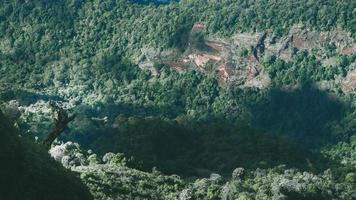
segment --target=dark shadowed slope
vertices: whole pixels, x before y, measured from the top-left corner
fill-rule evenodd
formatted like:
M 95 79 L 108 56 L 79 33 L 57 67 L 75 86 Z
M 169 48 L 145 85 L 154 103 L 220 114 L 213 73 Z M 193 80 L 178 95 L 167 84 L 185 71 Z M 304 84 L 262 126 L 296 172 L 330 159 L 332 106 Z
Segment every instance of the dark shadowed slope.
M 74 174 L 65 169 L 53 160 L 42 147 L 31 142 L 25 140 L 18 137 L 16 131 L 8 120 L 0 112 L 0 186 L 0 199 L 8 199 L 47 200 L 47 199 L 56 200 L 61 200 L 65 199 L 72 200 L 88 200 L 92 199 L 91 195 L 87 189 Z

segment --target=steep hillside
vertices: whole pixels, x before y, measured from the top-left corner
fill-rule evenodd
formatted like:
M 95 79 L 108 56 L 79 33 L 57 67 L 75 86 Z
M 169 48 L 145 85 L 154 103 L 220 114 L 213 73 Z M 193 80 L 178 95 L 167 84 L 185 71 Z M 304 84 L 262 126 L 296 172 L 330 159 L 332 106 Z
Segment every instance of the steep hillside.
M 48 100 L 62 100 L 65 106 L 79 115 L 62 139 L 79 141 L 83 146 L 105 151 L 123 151 L 134 154 L 141 151 L 139 147 L 129 150 L 118 135 L 126 138 L 134 129 L 119 133 L 114 125 L 117 117 L 123 114 L 130 117 L 156 118 L 171 121 L 186 119 L 198 131 L 207 124 L 223 121 L 232 127 L 248 125 L 263 130 L 259 132 L 285 136 L 290 143 L 296 143 L 304 148 L 317 149 L 328 143 L 346 140 L 355 133 L 355 48 L 353 20 L 353 9 L 355 5 L 352 1 L 289 1 L 277 2 L 260 0 L 253 3 L 239 0 L 229 1 L 196 1 L 184 0 L 178 3 L 163 5 L 145 5 L 123 0 L 89 1 L 71 1 L 51 2 L 37 0 L 25 3 L 20 1 L 7 2 L 1 7 L 0 56 L 0 96 L 4 109 L 14 113 L 17 125 L 24 137 L 41 141 L 52 125 L 52 114 L 47 105 Z M 143 149 L 152 148 L 143 143 L 138 143 Z M 177 129 L 178 135 L 182 135 L 186 130 Z M 229 138 L 221 133 L 216 138 Z M 147 133 L 143 138 L 152 137 Z M 147 155 L 134 155 L 141 158 Z M 209 142 L 202 138 L 202 143 Z M 212 169 L 220 168 L 215 165 Z
M 356 56 L 355 35 L 356 3 L 351 0 L 182 0 L 178 2 L 115 0 L 69 0 L 57 1 L 37 0 L 17 1 L 1 1 L 0 12 L 0 107 L 12 121 L 22 137 L 40 143 L 53 126 L 53 114 L 48 101 L 60 101 L 65 109 L 77 116 L 57 141 L 75 141 L 85 149 L 91 149 L 99 155 L 86 155 L 79 149 L 81 160 L 68 161 L 69 157 L 56 159 L 80 174 L 96 199 L 145 199 L 165 198 L 196 199 L 351 199 L 355 198 L 354 142 L 356 127 Z M 41 195 L 56 194 L 55 188 L 70 196 L 77 186 L 56 188 L 46 175 L 47 171 L 55 176 L 63 171 L 55 163 L 42 161 L 42 150 L 35 145 L 15 137 L 4 135 L 4 140 L 0 140 L 4 149 L 4 160 L 11 160 L 14 156 L 34 165 L 5 166 L 9 176 L 16 170 L 25 173 L 18 176 L 34 179 L 34 185 L 43 185 L 36 175 L 51 188 L 36 189 L 23 187 L 27 180 L 15 182 L 25 191 L 15 194 Z M 109 161 L 97 161 L 108 152 L 123 152 L 129 159 L 124 159 L 121 154 L 116 154 L 120 166 L 112 166 Z M 69 181 L 81 188 L 73 177 L 65 175 L 57 181 Z M 240 169 L 229 179 L 231 172 L 238 167 L 243 167 L 247 175 L 242 177 Z M 214 175 L 209 179 L 191 180 L 208 176 L 218 172 L 222 177 Z M 157 171 L 184 177 L 166 176 Z M 4 120 L 2 126 L 9 128 Z M 8 189 L 6 195 L 14 194 Z M 13 152 L 12 147 L 20 149 Z M 24 149 L 27 144 L 32 148 Z
M 338 85 L 345 94 L 355 94 L 356 83 L 352 77 L 354 73 L 355 66 L 354 62 L 356 51 L 356 45 L 353 38 L 350 33 L 340 29 L 320 32 L 313 30 L 301 24 L 297 24 L 290 28 L 285 36 L 277 38 L 271 30 L 259 32 L 237 33 L 228 38 L 223 38 L 216 36 L 211 36 L 205 35 L 206 29 L 208 25 L 202 22 L 197 22 L 192 28 L 187 39 L 189 41 L 184 48 L 182 54 L 178 54 L 174 51 L 157 53 L 152 55 L 152 52 L 145 52 L 145 60 L 140 63 L 141 68 L 148 68 L 154 75 L 159 73 L 154 67 L 155 62 L 166 64 L 179 72 L 181 72 L 192 69 L 205 73 L 217 72 L 220 87 L 242 87 L 240 88 L 253 87 L 263 89 L 270 87 L 272 84 L 278 86 L 291 86 L 309 80 L 315 81 L 320 84 L 330 83 L 328 87 L 323 87 L 332 90 Z M 200 42 L 196 40 L 197 37 L 201 37 Z M 349 62 L 343 65 L 342 62 Z
M 263 88 L 269 84 L 269 79 L 275 77 L 267 77 L 260 58 L 266 49 L 266 54 L 274 53 L 283 59 L 288 59 L 294 47 L 302 51 L 329 45 L 330 53 L 345 54 L 343 77 L 355 67 L 347 67 L 353 62 L 352 55 L 354 55 L 352 33 L 354 33 L 352 22 L 354 3 L 350 1 L 285 1 L 278 3 L 260 0 L 253 3 L 238 0 L 215 2 L 185 0 L 179 3 L 159 6 L 134 4 L 124 0 L 110 0 L 98 2 L 86 1 L 65 1 L 53 3 L 38 0 L 25 3 L 17 2 L 6 2 L 0 11 L 1 21 L 0 41 L 1 47 L 1 88 L 24 88 L 39 91 L 47 95 L 60 95 L 68 99 L 79 99 L 87 103 L 112 100 L 122 103 L 127 103 L 119 95 L 122 86 L 137 78 L 137 71 L 128 66 L 132 63 L 136 64 L 159 53 L 164 60 L 179 48 L 186 49 L 187 40 L 186 36 L 196 23 L 202 22 L 205 27 L 203 33 L 213 39 L 207 44 L 218 49 L 219 56 L 208 55 L 204 56 L 201 51 L 191 54 L 186 57 L 199 67 L 210 60 L 219 62 L 220 81 L 228 79 L 239 84 Z M 328 79 L 335 79 L 338 74 L 338 66 L 328 67 Z M 339 63 L 333 56 L 331 60 L 326 60 L 325 66 Z M 304 24 L 305 28 L 292 28 L 297 24 Z M 306 38 L 313 46 L 304 46 Z M 264 32 L 269 34 L 259 42 L 259 36 L 265 36 Z M 179 62 L 173 66 L 184 68 Z M 324 67 L 320 65 L 320 73 L 324 73 Z M 240 52 L 248 58 L 239 58 Z M 321 56 L 325 56 L 325 51 L 320 51 Z M 274 68 L 270 75 L 275 76 Z M 320 44 L 317 40 L 324 40 Z M 252 11 L 258 15 L 252 15 Z M 181 56 L 173 54 L 173 57 Z M 314 31 L 324 31 L 319 33 Z
M 12 127 L 10 122 L 0 112 L 0 128 L 1 132 L 0 137 L 0 157 L 1 161 L 0 172 L 0 199 L 10 199 L 47 200 L 49 199 L 58 200 L 66 199 L 71 200 L 90 200 L 92 197 L 88 190 L 73 173 L 68 170 L 66 170 L 51 158 L 44 149 L 37 144 L 23 139 L 19 137 L 17 131 Z
M 177 199 L 181 200 L 202 199 L 220 199 L 224 200 L 237 199 L 269 199 L 312 200 L 337 199 L 350 200 L 355 198 L 356 194 L 354 189 L 356 184 L 356 177 L 354 172 L 355 166 L 351 163 L 355 161 L 354 156 L 344 156 L 349 162 L 344 164 L 347 168 L 337 167 L 337 169 L 327 170 L 318 174 L 292 169 L 288 169 L 283 165 L 270 169 L 257 169 L 252 171 L 241 168 L 235 168 L 230 176 L 226 179 L 215 173 L 210 174 L 207 178 L 197 179 L 193 181 L 188 181 L 183 179 L 176 175 L 167 176 L 163 174 L 155 168 L 149 173 L 133 169 L 126 165 L 131 161 L 120 154 L 108 153 L 101 157 L 95 154 L 82 151 L 78 144 L 69 142 L 67 143 L 55 146 L 50 151 L 51 155 L 65 166 L 76 172 L 81 173 L 81 179 L 90 189 L 94 197 L 99 200 L 114 199 L 151 199 L 164 200 Z M 340 153 L 350 150 L 355 146 L 355 140 L 351 143 L 347 144 L 341 144 L 343 148 L 336 146 L 327 150 L 328 154 L 333 155 L 340 155 Z M 335 156 L 335 162 L 345 162 Z M 340 152 L 335 154 L 332 152 Z

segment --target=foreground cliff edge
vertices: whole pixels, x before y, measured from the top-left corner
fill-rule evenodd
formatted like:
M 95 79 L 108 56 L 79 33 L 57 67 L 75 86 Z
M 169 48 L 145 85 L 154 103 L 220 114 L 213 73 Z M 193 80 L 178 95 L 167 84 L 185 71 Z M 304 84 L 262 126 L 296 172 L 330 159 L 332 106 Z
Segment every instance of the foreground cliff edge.
M 50 157 L 49 155 L 41 145 L 31 142 L 19 137 L 17 132 L 11 124 L 11 122 L 0 112 L 0 158 L 1 162 L 0 169 L 0 199 L 15 200 L 19 199 L 36 200 L 45 200 L 49 199 L 54 200 L 61 200 L 65 199 L 72 200 L 88 200 L 93 199 L 87 188 L 85 186 L 75 174 L 66 169 Z

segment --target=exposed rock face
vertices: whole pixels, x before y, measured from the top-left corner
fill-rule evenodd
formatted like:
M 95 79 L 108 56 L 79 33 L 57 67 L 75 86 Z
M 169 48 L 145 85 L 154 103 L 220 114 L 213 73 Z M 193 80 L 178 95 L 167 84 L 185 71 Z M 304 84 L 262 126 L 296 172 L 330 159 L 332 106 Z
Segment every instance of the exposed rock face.
M 222 60 L 222 58 L 218 56 L 207 54 L 202 53 L 198 54 L 192 54 L 188 55 L 188 59 L 182 60 L 187 63 L 192 63 L 196 65 L 196 66 L 200 68 L 204 68 L 205 65 L 210 62 L 218 62 Z
M 319 59 L 324 59 L 322 56 L 325 50 L 325 46 L 330 44 L 335 45 L 335 49 L 336 53 L 341 54 L 350 55 L 356 53 L 356 48 L 353 39 L 350 34 L 346 32 L 341 30 L 337 30 L 330 32 L 319 32 L 311 30 L 302 25 L 296 25 L 291 28 L 288 35 L 276 43 L 274 44 L 265 44 L 267 52 L 275 54 L 277 53 L 281 58 L 286 60 L 291 59 L 291 49 L 295 48 L 299 50 L 305 50 L 309 52 L 313 52 Z
M 150 70 L 153 75 L 157 74 L 153 66 L 153 62 L 160 61 L 168 65 L 180 73 L 190 69 L 197 70 L 203 73 L 209 73 L 213 71 L 206 66 L 210 65 L 215 66 L 213 70 L 217 71 L 219 82 L 221 86 L 233 85 L 237 85 L 241 87 L 252 87 L 265 88 L 270 84 L 270 80 L 259 61 L 260 53 L 257 48 L 258 46 L 263 45 L 266 35 L 266 33 L 258 33 L 254 35 L 246 34 L 238 34 L 233 37 L 232 41 L 224 40 L 220 38 L 205 38 L 204 42 L 207 48 L 203 50 L 196 49 L 190 44 L 183 54 L 177 56 L 172 52 L 164 57 L 159 56 L 159 53 L 151 53 L 155 51 L 144 49 L 143 54 L 145 59 L 139 63 L 140 67 Z M 198 22 L 192 27 L 191 34 L 203 31 L 207 26 L 202 22 Z M 244 57 L 238 56 L 241 48 L 252 49 L 249 56 Z
M 356 94 L 356 69 L 352 70 L 354 71 L 349 72 L 345 79 L 342 82 L 342 89 L 344 93 Z
M 263 44 L 264 39 L 266 35 L 265 33 L 260 33 L 253 36 L 247 35 L 237 35 L 233 37 L 233 42 L 221 39 L 222 38 L 205 38 L 205 44 L 207 48 L 204 50 L 195 49 L 191 46 L 178 58 L 167 64 L 174 69 L 176 69 L 181 72 L 188 69 L 198 70 L 203 73 L 209 73 L 211 69 L 206 67 L 209 65 L 215 66 L 215 69 L 218 75 L 220 86 L 235 85 L 242 87 L 251 87 L 266 88 L 270 83 L 270 78 L 268 77 L 259 61 L 259 57 L 260 53 L 257 49 L 258 46 Z M 250 56 L 243 57 L 238 55 L 242 48 L 251 49 L 251 47 L 253 51 Z M 202 23 L 199 23 L 193 26 L 192 32 L 202 31 L 204 27 Z
M 153 67 L 153 63 L 158 61 L 167 65 L 181 73 L 187 70 L 196 70 L 205 73 L 217 72 L 220 86 L 237 86 L 242 88 L 253 87 L 262 89 L 267 87 L 271 84 L 271 80 L 262 63 L 262 57 L 272 55 L 277 57 L 286 61 L 293 61 L 293 51 L 306 51 L 313 54 L 325 66 L 334 66 L 338 64 L 338 55 L 354 55 L 356 52 L 356 46 L 351 34 L 341 30 L 337 30 L 330 32 L 319 32 L 311 30 L 303 25 L 298 24 L 291 28 L 288 35 L 281 38 L 276 41 L 273 37 L 272 30 L 264 32 L 252 33 L 239 33 L 229 38 L 224 39 L 215 37 L 204 37 L 205 49 L 198 49 L 189 44 L 184 53 L 170 52 L 166 51 L 164 55 L 160 53 L 151 53 L 147 56 L 148 51 L 144 54 L 147 60 L 140 62 L 140 66 L 150 70 L 154 75 L 158 73 Z M 349 93 L 355 90 L 354 72 L 350 72 L 347 78 L 342 81 L 343 91 Z M 202 22 L 198 22 L 192 28 L 191 33 L 203 32 L 207 25 Z M 329 46 L 329 54 L 326 53 L 326 46 Z
M 341 54 L 346 55 L 355 55 L 356 53 L 356 44 L 354 44 L 350 47 L 344 47 L 346 48 L 342 49 Z
M 198 22 L 195 24 L 194 25 L 192 29 L 192 32 L 198 32 L 203 31 L 206 27 L 205 23 L 203 22 Z
M 173 56 L 173 54 L 167 55 L 165 58 L 161 57 L 159 59 L 174 69 L 179 72 L 183 72 L 187 70 L 197 70 L 203 73 L 217 72 L 219 82 L 222 87 L 229 85 L 237 85 L 243 87 L 256 87 L 263 88 L 269 85 L 269 79 L 264 72 L 263 68 L 259 63 L 257 50 L 252 60 L 248 57 L 241 57 L 237 56 L 241 48 L 234 44 L 233 42 L 219 38 L 205 38 L 204 41 L 205 49 L 198 49 L 189 43 L 187 48 L 183 54 Z M 205 30 L 206 25 L 202 22 L 198 22 L 192 28 L 191 33 L 194 34 Z M 265 34 L 263 33 L 257 35 L 254 39 L 249 39 L 249 41 L 254 41 L 255 48 L 264 41 Z M 237 37 L 236 41 L 243 40 L 243 37 Z M 245 47 L 250 48 L 251 45 L 247 42 Z M 142 66 L 147 65 L 146 63 L 142 62 Z M 213 68 L 209 67 L 213 65 Z
M 258 44 L 262 43 L 265 36 L 265 33 L 240 33 L 242 34 L 237 34 L 232 37 L 233 42 L 235 45 L 239 45 L 241 47 L 248 49 L 252 47 L 254 47 L 258 46 Z

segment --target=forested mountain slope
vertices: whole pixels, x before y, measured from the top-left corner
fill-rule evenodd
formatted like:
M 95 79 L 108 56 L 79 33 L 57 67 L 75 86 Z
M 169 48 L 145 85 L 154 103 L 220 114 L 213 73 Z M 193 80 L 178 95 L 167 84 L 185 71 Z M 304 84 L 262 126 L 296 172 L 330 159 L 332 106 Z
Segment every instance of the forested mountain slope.
M 265 177 L 273 182 L 274 177 L 288 177 L 289 169 L 297 170 L 290 173 L 300 177 L 299 171 L 306 171 L 308 179 L 328 182 L 329 185 L 310 186 L 307 198 L 311 199 L 336 197 L 342 193 L 345 199 L 353 199 L 354 168 L 350 167 L 355 155 L 356 111 L 356 46 L 355 41 L 356 23 L 355 2 L 351 0 L 258 0 L 254 1 L 238 0 L 185 0 L 169 3 L 147 3 L 151 1 L 112 0 L 16 1 L 0 1 L 0 104 L 6 116 L 12 119 L 21 136 L 40 143 L 53 127 L 54 112 L 49 108 L 49 101 L 62 101 L 63 108 L 78 115 L 58 140 L 78 142 L 84 149 L 91 149 L 101 157 L 107 152 L 124 153 L 130 161 L 126 165 L 146 172 L 136 172 L 160 182 L 150 172 L 153 167 L 167 174 L 177 174 L 187 181 L 173 191 L 170 184 L 169 194 L 182 199 L 204 199 L 255 198 L 259 195 L 285 199 L 271 182 L 261 184 L 257 179 Z M 217 172 L 228 179 L 233 169 L 242 167 L 252 173 L 246 178 L 217 186 L 214 182 L 209 190 L 201 193 L 191 188 L 185 192 L 181 191 L 193 179 Z M 114 169 L 99 163 L 99 169 L 85 166 L 81 172 L 90 171 L 98 182 L 92 183 L 91 176 L 82 177 L 96 198 L 103 199 L 111 192 L 116 194 L 114 187 L 97 192 L 95 188 L 107 179 L 105 169 L 110 174 Z M 291 189 L 293 195 L 301 199 L 300 192 L 307 188 Z M 192 188 L 209 185 L 206 180 L 192 185 Z M 330 186 L 336 182 L 341 184 L 342 192 Z M 124 177 L 132 175 L 130 169 L 125 169 Z M 128 195 L 117 195 L 118 199 L 132 197 Z M 274 192 L 261 191 L 265 186 Z M 286 165 L 281 172 L 279 165 Z M 169 177 L 162 182 L 173 181 Z M 331 168 L 333 176 L 326 170 Z M 114 179 L 108 178 L 113 185 Z
M 187 0 L 167 5 L 148 5 L 134 4 L 124 0 L 92 1 L 66 1 L 50 3 L 38 0 L 24 3 L 20 1 L 5 2 L 1 8 L 1 55 L 1 86 L 3 100 L 20 99 L 15 96 L 31 96 L 35 99 L 61 99 L 69 102 L 73 105 L 114 105 L 134 113 L 144 113 L 172 118 L 182 115 L 187 115 L 197 119 L 223 117 L 232 121 L 245 120 L 247 115 L 259 127 L 271 129 L 263 125 L 258 116 L 251 115 L 252 109 L 269 103 L 269 88 L 286 89 L 292 92 L 294 88 L 309 82 L 319 89 L 331 91 L 341 97 L 347 109 L 340 109 L 339 103 L 330 106 L 342 113 L 329 117 L 324 108 L 316 109 L 317 119 L 327 117 L 315 123 L 319 126 L 320 121 L 327 126 L 340 116 L 348 116 L 341 125 L 345 131 L 335 134 L 345 139 L 350 135 L 350 121 L 354 108 L 355 71 L 354 40 L 354 1 L 257 1 L 253 3 L 246 1 L 191 1 Z M 287 122 L 271 132 L 288 132 L 291 122 Z M 308 115 L 303 105 L 297 114 L 302 118 Z M 294 135 L 308 136 L 316 131 L 301 130 L 308 133 L 290 133 Z M 302 97 L 306 104 L 312 96 Z M 272 116 L 269 121 L 273 122 L 280 116 Z M 323 101 L 329 95 L 324 95 L 317 101 Z M 317 127 L 324 132 L 331 132 L 323 127 Z M 288 105 L 288 102 L 281 102 L 282 110 L 284 104 Z M 313 121 L 305 126 L 314 126 Z M 28 106 L 34 100 L 25 102 Z M 28 92 L 34 95 L 22 95 Z M 280 95 L 289 95 L 281 91 Z M 108 115 L 108 112 L 96 115 Z M 280 126 L 272 122 L 273 127 Z M 285 113 L 294 112 L 286 109 Z

